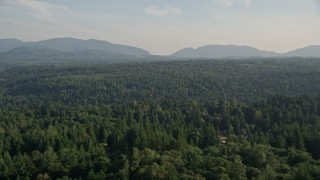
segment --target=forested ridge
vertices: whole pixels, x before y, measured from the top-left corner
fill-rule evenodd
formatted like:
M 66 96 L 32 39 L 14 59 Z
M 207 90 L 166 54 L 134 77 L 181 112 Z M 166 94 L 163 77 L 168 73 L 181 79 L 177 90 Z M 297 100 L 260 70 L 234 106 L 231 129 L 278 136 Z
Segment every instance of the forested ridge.
M 320 179 L 320 75 L 320 59 L 301 59 L 208 60 L 130 63 L 119 64 L 65 65 L 45 65 L 14 67 L 4 70 L 0 75 L 0 179 L 180 179 Z

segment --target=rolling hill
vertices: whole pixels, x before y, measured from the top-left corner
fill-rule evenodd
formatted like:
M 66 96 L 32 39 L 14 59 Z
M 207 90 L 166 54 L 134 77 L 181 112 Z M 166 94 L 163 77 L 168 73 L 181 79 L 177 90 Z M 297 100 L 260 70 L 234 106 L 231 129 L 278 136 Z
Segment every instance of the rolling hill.
M 206 45 L 208 46 L 203 46 L 196 49 L 190 48 L 186 48 L 178 51 L 170 56 L 177 57 L 200 58 L 221 58 L 236 57 L 234 58 L 241 57 L 267 57 L 278 56 L 278 54 L 274 52 L 260 50 L 252 47 L 246 46 L 226 45 Z
M 293 57 L 291 56 L 302 57 L 320 57 L 320 45 L 311 45 L 313 46 L 308 46 L 303 48 L 297 49 L 283 54 L 284 56 L 288 56 Z
M 39 56 L 43 55 L 39 49 L 45 49 L 43 56 L 49 51 L 53 51 L 58 54 L 66 54 L 70 53 L 77 56 L 77 53 L 80 53 L 79 55 L 84 55 L 80 52 L 86 52 L 100 56 L 110 55 L 115 56 L 115 55 L 122 56 L 150 56 L 151 54 L 147 51 L 143 49 L 135 47 L 124 45 L 114 44 L 107 41 L 95 40 L 94 39 L 84 40 L 72 38 L 57 38 L 53 39 L 35 42 L 25 42 L 15 39 L 4 39 L 0 40 L 0 52 L 13 56 L 24 54 L 25 55 L 31 54 L 35 55 L 35 51 L 39 51 L 36 54 Z M 13 50 L 18 49 L 19 50 Z

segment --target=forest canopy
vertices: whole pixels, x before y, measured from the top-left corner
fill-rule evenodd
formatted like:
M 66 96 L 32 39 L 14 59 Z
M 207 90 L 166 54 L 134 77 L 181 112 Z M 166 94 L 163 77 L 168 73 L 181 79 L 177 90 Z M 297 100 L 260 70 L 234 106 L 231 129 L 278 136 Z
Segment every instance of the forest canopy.
M 38 65 L 7 67 L 0 73 L 0 179 L 176 179 L 320 179 L 320 75 L 320 59 L 281 59 L 207 60 L 98 64 Z

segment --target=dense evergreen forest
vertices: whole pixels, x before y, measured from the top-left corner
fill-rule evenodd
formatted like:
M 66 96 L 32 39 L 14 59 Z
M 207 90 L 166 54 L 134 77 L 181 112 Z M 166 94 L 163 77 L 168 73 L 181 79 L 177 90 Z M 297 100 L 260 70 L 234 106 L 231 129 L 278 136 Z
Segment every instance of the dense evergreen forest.
M 279 59 L 220 60 L 173 61 L 112 64 L 70 64 L 11 66 L 3 67 L 0 76 L 0 179 L 190 179 L 320 179 L 320 59 L 283 58 Z

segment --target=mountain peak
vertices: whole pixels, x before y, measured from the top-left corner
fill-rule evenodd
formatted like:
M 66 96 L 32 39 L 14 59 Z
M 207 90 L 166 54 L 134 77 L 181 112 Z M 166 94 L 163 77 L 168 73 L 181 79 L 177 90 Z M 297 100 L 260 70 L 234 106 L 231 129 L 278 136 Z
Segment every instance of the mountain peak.
M 264 57 L 277 56 L 277 53 L 273 52 L 265 51 L 254 48 L 249 46 L 229 45 L 207 45 L 195 49 L 191 48 L 186 48 L 179 51 L 173 54 L 172 56 L 177 57 L 201 58 L 218 58 L 237 57 Z
M 61 38 L 56 38 L 34 42 L 28 42 L 16 41 L 0 40 L 0 52 L 6 52 L 16 48 L 24 47 L 28 47 L 50 49 L 58 51 L 71 52 L 77 51 L 78 52 L 88 50 L 93 50 L 97 52 L 97 50 L 102 53 L 112 54 L 116 54 L 124 56 L 149 56 L 150 54 L 149 52 L 140 48 L 124 45 L 120 45 L 111 43 L 107 41 L 93 39 L 85 40 L 67 37 Z
M 23 42 L 17 39 L 13 38 L 8 38 L 10 39 L 0 39 L 0 53 L 3 52 L 5 52 L 15 48 L 21 46 L 22 43 L 23 45 Z
M 297 49 L 283 54 L 285 56 L 289 56 L 306 57 L 320 57 L 320 45 L 312 45 L 302 48 Z

